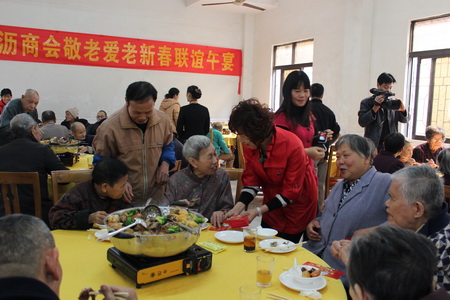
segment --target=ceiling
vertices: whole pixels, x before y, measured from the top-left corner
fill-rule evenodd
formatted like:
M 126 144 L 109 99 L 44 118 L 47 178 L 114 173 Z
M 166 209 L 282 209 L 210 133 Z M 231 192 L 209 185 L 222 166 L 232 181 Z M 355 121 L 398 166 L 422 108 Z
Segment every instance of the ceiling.
M 266 9 L 263 11 L 251 8 L 245 6 L 237 5 L 232 3 L 228 4 L 220 5 L 202 6 L 202 4 L 215 3 L 233 2 L 235 0 L 185 0 L 186 7 L 196 8 L 201 9 L 207 11 L 216 11 L 233 13 L 242 14 L 259 14 L 272 9 L 276 8 L 278 0 L 245 0 L 245 3 Z

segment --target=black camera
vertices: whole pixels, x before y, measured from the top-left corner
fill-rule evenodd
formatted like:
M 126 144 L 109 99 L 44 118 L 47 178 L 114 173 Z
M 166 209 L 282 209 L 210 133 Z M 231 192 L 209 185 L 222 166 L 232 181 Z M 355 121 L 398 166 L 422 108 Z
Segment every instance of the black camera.
M 391 99 L 387 98 L 394 95 L 395 97 L 395 93 L 374 88 L 373 88 L 369 91 L 375 96 L 383 95 L 385 96 L 385 100 L 380 104 L 376 102 L 373 104 L 381 106 L 383 108 L 394 110 L 396 110 L 400 108 L 402 103 L 401 100 Z

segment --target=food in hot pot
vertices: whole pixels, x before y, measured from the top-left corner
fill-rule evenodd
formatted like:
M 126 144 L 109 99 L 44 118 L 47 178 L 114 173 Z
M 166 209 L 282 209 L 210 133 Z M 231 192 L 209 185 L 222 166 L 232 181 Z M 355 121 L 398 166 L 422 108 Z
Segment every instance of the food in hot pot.
M 126 233 L 144 235 L 156 235 L 177 233 L 185 230 L 178 224 L 182 224 L 194 228 L 205 222 L 205 219 L 197 216 L 189 212 L 188 210 L 179 208 L 171 208 L 169 214 L 164 216 L 150 217 L 145 219 L 147 226 L 147 228 L 139 224 L 124 231 Z M 133 209 L 116 214 L 112 214 L 107 218 L 107 225 L 116 230 L 133 223 L 135 218 L 140 218 L 144 219 L 141 209 Z

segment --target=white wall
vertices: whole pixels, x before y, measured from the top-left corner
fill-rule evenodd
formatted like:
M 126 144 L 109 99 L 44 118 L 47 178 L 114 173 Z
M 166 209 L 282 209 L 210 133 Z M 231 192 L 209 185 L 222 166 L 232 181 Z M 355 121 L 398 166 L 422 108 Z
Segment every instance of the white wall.
M 137 0 L 133 1 L 113 0 L 0 0 L 0 10 L 2 14 L 0 24 L 5 25 L 106 35 L 195 44 L 241 49 L 247 44 L 243 29 L 246 21 L 242 15 L 237 14 L 214 12 L 205 13 L 200 9 L 186 8 L 184 0 Z M 138 80 L 150 81 L 158 91 L 157 107 L 169 89 L 174 86 L 180 89 L 180 105 L 187 105 L 185 95 L 188 85 L 198 85 L 204 94 L 199 101 L 209 108 L 213 120 L 227 120 L 232 106 L 240 100 L 241 96 L 237 94 L 239 78 L 235 76 L 212 75 L 175 72 L 153 71 L 35 63 L 0 61 L 0 88 L 8 87 L 12 89 L 14 97 L 19 97 L 26 88 L 34 88 L 40 93 L 41 99 L 38 108 L 39 113 L 47 109 L 53 109 L 60 120 L 64 118 L 64 113 L 67 108 L 77 106 L 80 111 L 80 116 L 93 121 L 99 108 L 111 113 L 123 106 L 126 87 L 131 83 Z M 243 90 L 248 90 L 248 77 L 243 86 Z
M 254 65 L 253 80 L 253 94 L 265 102 L 269 104 L 272 47 L 277 44 L 314 38 L 314 75 L 313 82 L 321 82 L 325 88 L 324 102 L 335 112 L 343 133 L 363 133 L 363 129 L 357 124 L 357 115 L 360 101 L 369 95 L 368 90 L 375 86 L 378 75 L 383 72 L 390 72 L 396 77 L 397 83 L 393 91 L 403 100 L 407 62 L 409 28 L 411 20 L 450 12 L 450 0 L 431 0 L 427 1 L 417 0 L 324 0 L 320 1 L 308 0 L 297 1 L 279 0 L 279 8 L 255 16 L 255 50 L 253 60 Z

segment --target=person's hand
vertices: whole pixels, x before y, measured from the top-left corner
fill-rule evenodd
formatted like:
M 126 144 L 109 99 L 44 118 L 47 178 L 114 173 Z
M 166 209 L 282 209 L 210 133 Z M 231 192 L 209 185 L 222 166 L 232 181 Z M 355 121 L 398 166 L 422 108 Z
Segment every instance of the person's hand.
M 157 171 L 156 178 L 156 183 L 157 183 L 161 185 L 166 184 L 169 178 L 169 165 L 167 162 L 163 161 Z
M 128 300 L 138 300 L 135 290 L 132 288 L 117 286 L 112 285 L 110 286 L 106 285 L 102 285 L 99 290 L 104 296 L 104 300 L 113 300 L 117 298 L 114 295 L 114 293 L 128 293 L 128 296 L 125 296 L 125 294 L 119 296 L 121 297 Z
M 331 129 L 327 129 L 323 131 L 327 132 L 327 141 L 329 141 L 333 140 L 333 137 L 334 131 L 331 130 Z
M 314 147 L 306 148 L 305 149 L 306 152 L 308 157 L 314 160 L 318 160 L 324 158 L 325 154 L 325 150 L 321 147 L 313 146 Z
M 104 219 L 108 214 L 104 211 L 98 211 L 89 215 L 88 220 L 89 224 L 95 224 L 93 223 L 103 224 L 104 220 Z
M 233 208 L 229 211 L 226 213 L 225 218 L 228 218 L 237 215 L 241 214 L 241 212 L 245 209 L 245 205 L 241 202 L 237 202 Z
M 385 101 L 385 96 L 383 94 L 379 94 L 381 95 L 376 96 L 374 100 L 378 105 L 374 105 L 372 108 L 373 111 L 376 112 L 381 108 L 381 103 Z
M 434 161 L 433 159 L 429 159 L 426 161 L 428 165 L 429 165 L 433 168 L 437 168 L 438 166 Z
M 349 251 L 351 243 L 351 241 L 349 240 L 341 240 L 339 241 L 335 241 L 332 243 L 331 250 L 332 255 L 336 258 L 341 260 L 346 266 L 348 262 Z
M 211 220 L 212 226 L 216 227 L 220 227 L 225 219 L 226 219 L 226 212 L 224 211 L 216 211 L 212 213 Z
M 116 299 L 114 293 L 124 293 L 120 295 L 121 298 L 131 300 L 138 300 L 135 290 L 132 288 L 123 287 L 119 286 L 114 286 L 102 285 L 99 290 L 98 292 L 102 294 L 103 294 L 104 298 L 102 299 L 107 300 L 112 300 Z M 96 295 L 89 295 L 90 292 L 94 292 L 93 288 L 87 287 L 82 290 L 80 294 L 78 299 L 81 300 L 87 300 L 90 298 L 92 300 L 96 299 Z M 128 294 L 127 296 L 125 295 Z
M 399 100 L 401 103 L 401 105 L 399 109 L 397 109 L 397 111 L 401 111 L 402 112 L 406 110 L 406 109 L 401 99 L 397 98 L 395 98 L 395 100 Z
M 249 222 L 253 222 L 252 221 L 257 215 L 258 217 L 258 211 L 255 209 L 250 209 L 252 210 L 248 210 L 240 214 L 240 216 L 248 216 Z
M 79 154 L 83 153 L 88 152 L 88 147 L 84 146 L 80 146 L 78 149 L 78 153 L 81 153 Z
M 319 232 L 321 228 L 319 221 L 315 220 L 312 220 L 307 226 L 306 231 L 308 236 L 310 240 L 315 241 L 319 241 L 321 240 L 321 236 Z
M 421 165 L 414 160 L 416 159 L 411 158 L 410 158 L 406 161 L 405 165 L 408 166 Z
M 131 203 L 134 195 L 132 191 L 132 187 L 130 183 L 128 182 L 127 182 L 124 188 L 124 193 L 122 199 L 127 203 Z

